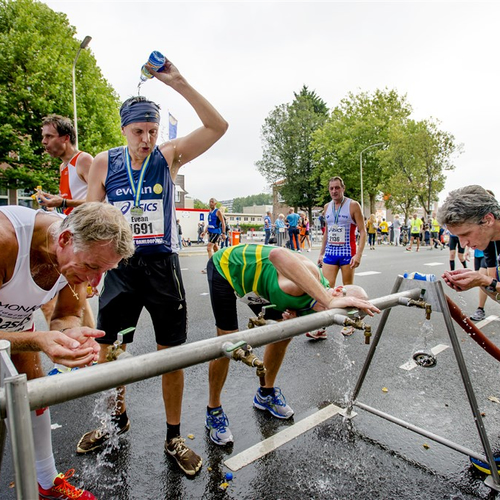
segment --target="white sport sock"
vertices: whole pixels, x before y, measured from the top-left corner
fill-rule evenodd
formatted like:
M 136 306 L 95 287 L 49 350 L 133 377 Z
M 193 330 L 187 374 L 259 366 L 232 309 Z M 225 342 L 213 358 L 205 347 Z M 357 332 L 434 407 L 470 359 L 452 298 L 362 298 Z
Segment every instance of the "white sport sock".
M 31 413 L 32 426 L 34 439 L 35 459 L 38 483 L 45 489 L 50 489 L 53 485 L 54 480 L 58 473 L 55 465 L 55 461 L 52 449 L 51 432 L 51 425 L 50 412 L 49 408 L 44 408 L 46 409 L 33 411 Z

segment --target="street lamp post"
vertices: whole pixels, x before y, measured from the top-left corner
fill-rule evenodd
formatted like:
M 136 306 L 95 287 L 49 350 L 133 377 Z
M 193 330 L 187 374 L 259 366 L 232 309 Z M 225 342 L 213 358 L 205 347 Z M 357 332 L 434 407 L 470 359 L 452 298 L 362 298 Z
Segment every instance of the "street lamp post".
M 361 196 L 361 209 L 363 217 L 364 215 L 364 209 L 363 194 L 364 190 L 363 185 L 363 167 L 362 158 L 363 152 L 371 148 L 378 146 L 384 145 L 386 143 L 378 143 L 371 145 L 362 150 L 360 154 L 360 176 Z
M 78 150 L 78 136 L 77 115 L 76 95 L 75 74 L 75 70 L 78 58 L 80 54 L 81 50 L 85 49 L 91 41 L 92 37 L 86 36 L 79 46 L 77 53 L 73 63 L 72 72 L 73 97 L 74 124 L 76 141 L 75 145 Z

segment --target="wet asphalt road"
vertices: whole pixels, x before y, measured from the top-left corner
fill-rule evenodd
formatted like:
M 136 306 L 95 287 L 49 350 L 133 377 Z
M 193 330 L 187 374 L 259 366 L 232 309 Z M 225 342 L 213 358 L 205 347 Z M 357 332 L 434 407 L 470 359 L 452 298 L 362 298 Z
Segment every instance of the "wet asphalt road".
M 204 458 L 203 470 L 194 478 L 186 478 L 163 452 L 165 420 L 159 379 L 150 379 L 131 385 L 127 392 L 128 413 L 132 424 L 131 431 L 119 439 L 116 449 L 106 453 L 77 456 L 74 449 L 81 435 L 96 426 L 98 419 L 92 414 L 99 396 L 95 395 L 51 407 L 56 462 L 62 472 L 75 467 L 77 478 L 101 500 L 178 499 L 298 500 L 309 499 L 487 499 L 496 496 L 483 483 L 483 476 L 472 469 L 466 456 L 358 409 L 356 417 L 347 422 L 337 415 L 234 473 L 234 479 L 224 491 L 220 486 L 228 469 L 223 461 L 313 414 L 330 403 L 344 406 L 353 388 L 368 350 L 361 332 L 344 339 L 336 326 L 328 328 L 329 340 L 314 342 L 301 335 L 292 341 L 277 382 L 296 414 L 291 421 L 280 421 L 253 408 L 252 399 L 259 383 L 252 369 L 233 362 L 223 395 L 223 405 L 229 417 L 235 442 L 230 449 L 217 447 L 208 439 L 204 426 L 208 386 L 206 364 L 187 369 L 181 433 L 194 436 L 187 443 Z M 451 347 L 439 354 L 437 366 L 431 369 L 417 368 L 408 371 L 400 368 L 419 348 L 450 344 L 441 313 L 432 316 L 432 333 L 423 334 L 424 312 L 396 306 L 392 311 L 358 400 L 382 410 L 481 453 L 482 449 Z M 400 247 L 380 246 L 374 251 L 366 250 L 355 281 L 373 298 L 389 295 L 399 273 L 415 271 L 440 275 L 448 266 L 448 252 L 438 250 L 407 253 Z M 500 404 L 490 401 L 489 396 L 500 397 L 497 362 L 461 331 L 456 329 L 493 449 L 500 448 Z M 188 301 L 189 321 L 189 342 L 210 338 L 215 334 L 206 279 L 200 272 L 206 261 L 205 253 L 180 254 Z M 141 318 L 135 343 L 128 350 L 133 354 L 142 354 L 155 348 L 149 316 L 145 313 Z M 0 477 L 0 499 L 15 499 L 10 449 L 7 445 Z M 477 307 L 477 290 L 458 295 L 447 288 L 447 292 L 469 315 Z M 498 321 L 492 321 L 482 330 L 493 339 L 500 334 Z M 500 305 L 487 301 L 486 315 L 500 315 Z M 244 330 L 250 310 L 240 305 L 240 328 Z M 368 319 L 375 332 L 379 318 Z M 315 261 L 318 251 L 313 250 L 308 256 Z

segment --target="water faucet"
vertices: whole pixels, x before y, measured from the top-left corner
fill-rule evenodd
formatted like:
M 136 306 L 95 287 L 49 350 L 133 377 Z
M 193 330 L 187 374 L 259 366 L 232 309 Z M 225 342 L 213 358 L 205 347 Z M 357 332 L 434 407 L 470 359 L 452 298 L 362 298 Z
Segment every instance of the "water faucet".
M 223 354 L 228 357 L 237 361 L 241 361 L 248 366 L 252 367 L 256 367 L 256 374 L 259 378 L 263 378 L 267 372 L 263 362 L 256 357 L 251 346 L 244 341 L 241 341 L 235 344 L 226 341 L 222 346 Z

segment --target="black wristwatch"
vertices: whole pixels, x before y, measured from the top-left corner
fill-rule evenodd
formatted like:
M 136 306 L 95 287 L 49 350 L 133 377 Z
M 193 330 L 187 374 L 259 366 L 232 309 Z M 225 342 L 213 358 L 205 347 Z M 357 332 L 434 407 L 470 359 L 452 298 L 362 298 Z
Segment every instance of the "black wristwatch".
M 498 283 L 496 279 L 493 279 L 490 285 L 486 286 L 485 289 L 487 291 L 492 293 L 496 293 L 497 291 L 496 292 L 497 283 Z

